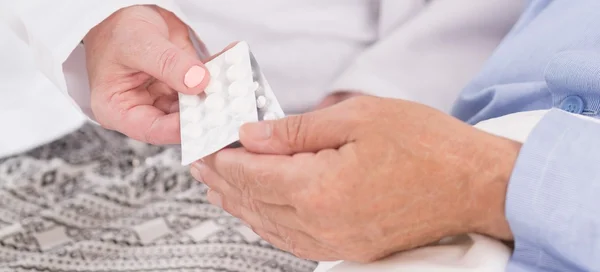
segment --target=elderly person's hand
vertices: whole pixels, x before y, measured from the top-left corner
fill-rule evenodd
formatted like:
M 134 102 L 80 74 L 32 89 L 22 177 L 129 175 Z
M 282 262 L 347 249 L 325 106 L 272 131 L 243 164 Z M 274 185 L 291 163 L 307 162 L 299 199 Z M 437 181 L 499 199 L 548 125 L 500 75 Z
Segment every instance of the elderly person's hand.
M 173 14 L 155 6 L 132 6 L 118 11 L 90 31 L 84 39 L 91 92 L 91 105 L 95 119 L 106 128 L 119 131 L 135 139 L 155 144 L 171 144 L 180 142 L 177 92 L 188 94 L 197 94 L 203 91 L 210 78 L 194 47 L 189 34 L 188 27 Z M 200 42 L 201 52 L 207 54 Z
M 405 101 L 362 96 L 353 98 L 322 110 L 278 120 L 245 125 L 240 134 L 244 148 L 223 150 L 193 165 L 192 174 L 211 188 L 208 194 L 209 200 L 245 222 L 259 235 L 277 247 L 303 258 L 324 261 L 329 260 L 372 261 L 395 252 L 429 244 L 447 236 L 475 232 L 501 239 L 511 239 L 512 235 L 504 215 L 504 206 L 508 180 L 520 148 L 518 143 L 483 132 L 429 107 Z

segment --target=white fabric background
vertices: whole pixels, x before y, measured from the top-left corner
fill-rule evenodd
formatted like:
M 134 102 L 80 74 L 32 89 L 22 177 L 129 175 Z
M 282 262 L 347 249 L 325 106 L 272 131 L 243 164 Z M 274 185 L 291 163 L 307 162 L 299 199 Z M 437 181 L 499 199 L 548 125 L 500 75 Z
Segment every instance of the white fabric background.
M 423 0 L 292 0 L 283 2 L 279 0 L 246 1 L 228 0 L 94 0 L 79 1 L 65 0 L 40 0 L 14 1 L 2 0 L 0 4 L 0 22 L 5 21 L 16 34 L 13 38 L 0 28 L 0 80 L 1 119 L 0 157 L 33 147 L 58 137 L 79 124 L 81 119 L 70 111 L 70 105 L 51 93 L 58 89 L 90 116 L 89 96 L 83 52 L 77 45 L 89 29 L 120 8 L 134 4 L 157 3 L 180 15 L 199 35 L 214 53 L 233 40 L 245 40 L 249 42 L 263 70 L 286 112 L 303 111 L 313 106 L 330 92 L 340 89 L 352 89 L 382 96 L 409 99 L 447 110 L 462 87 L 477 71 L 515 21 L 521 10 L 522 0 L 460 0 L 454 1 L 436 0 L 426 7 Z M 39 69 L 49 80 L 45 79 L 33 69 Z
M 86 119 L 56 87 L 40 72 L 36 68 L 32 57 L 22 42 L 13 35 L 5 25 L 0 24 L 0 157 L 19 153 L 58 138 L 78 128 Z

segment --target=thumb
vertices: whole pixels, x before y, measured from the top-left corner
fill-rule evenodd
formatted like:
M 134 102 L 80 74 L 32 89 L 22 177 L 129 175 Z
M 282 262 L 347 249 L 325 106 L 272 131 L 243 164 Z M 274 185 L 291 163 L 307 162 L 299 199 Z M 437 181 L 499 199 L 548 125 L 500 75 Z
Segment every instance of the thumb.
M 128 65 L 135 69 L 146 73 L 163 82 L 176 91 L 186 94 L 198 94 L 202 92 L 207 85 L 210 79 L 210 74 L 202 62 L 196 55 L 188 52 L 194 48 L 189 39 L 187 40 L 190 44 L 183 48 L 177 45 L 160 35 L 147 36 L 146 46 L 137 52 L 134 56 L 130 56 Z
M 354 128 L 349 121 L 338 117 L 338 113 L 326 110 L 321 110 L 300 115 L 290 116 L 282 119 L 255 123 L 251 123 L 243 125 L 240 130 L 240 141 L 245 148 L 252 152 L 266 154 L 288 155 L 305 152 L 317 152 L 324 149 L 336 149 L 351 141 Z

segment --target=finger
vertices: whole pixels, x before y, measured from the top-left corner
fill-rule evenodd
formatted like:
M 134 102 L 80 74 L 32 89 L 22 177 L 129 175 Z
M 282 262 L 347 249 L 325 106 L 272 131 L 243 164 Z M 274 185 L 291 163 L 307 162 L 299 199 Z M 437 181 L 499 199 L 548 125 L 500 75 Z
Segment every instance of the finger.
M 177 112 L 172 110 L 174 105 L 177 100 L 177 93 L 165 84 L 154 79 L 149 81 L 146 88 L 150 98 L 155 102 L 151 103 L 157 108 L 167 114 L 174 112 Z
M 206 166 L 202 164 L 198 164 L 193 167 L 191 167 L 190 172 L 193 177 L 197 180 L 207 185 L 210 189 L 214 190 L 221 195 L 229 199 L 239 200 L 242 196 L 240 190 L 232 186 L 219 175 Z M 227 211 L 238 218 L 242 213 L 238 210 L 234 211 Z M 235 207 L 238 208 L 239 205 Z
M 210 203 L 221 208 L 230 214 L 240 219 L 251 226 L 277 233 L 280 226 L 283 226 L 300 231 L 302 228 L 293 208 L 289 206 L 284 206 L 264 203 L 259 201 L 251 200 L 243 201 L 239 198 L 226 193 L 221 192 L 217 189 L 211 188 L 207 193 L 207 197 Z
M 201 93 L 211 79 L 204 65 L 199 58 L 176 45 L 158 33 L 145 35 L 144 38 L 144 46 L 138 46 L 123 54 L 125 60 L 124 64 L 138 70 L 143 71 L 163 82 L 176 91 L 187 94 L 197 94 Z
M 336 149 L 347 143 L 351 142 L 355 139 L 353 133 L 357 125 L 352 119 L 346 116 L 343 104 L 339 104 L 320 110 L 304 114 L 291 116 L 277 120 L 246 124 L 241 127 L 240 132 L 240 140 L 243 146 L 252 152 L 264 154 L 279 154 L 283 155 L 307 152 L 317 152 L 324 149 Z
M 217 182 L 211 181 L 213 185 L 205 183 L 211 189 L 207 195 L 212 204 L 216 205 L 223 209 L 232 215 L 243 220 L 252 226 L 268 230 L 273 232 L 277 232 L 277 225 L 282 225 L 292 229 L 301 230 L 303 229 L 300 219 L 298 217 L 294 208 L 290 206 L 265 203 L 259 200 L 252 199 L 245 196 L 238 190 L 230 186 L 222 180 Z M 215 173 L 209 170 L 201 174 L 192 169 L 192 174 L 195 178 L 199 173 L 202 180 L 219 179 Z
M 163 96 L 174 96 L 178 93 L 166 84 L 162 82 L 155 79 L 154 79 L 146 88 L 150 95 L 156 98 Z
M 167 114 L 153 105 L 156 101 L 156 96 L 152 95 L 142 86 L 127 91 L 114 93 L 92 90 L 92 99 L 91 99 L 93 114 L 97 121 L 105 128 L 118 131 L 134 139 L 144 142 L 158 145 L 167 144 L 176 144 L 180 142 L 179 113 Z
M 266 230 L 275 233 L 279 233 L 280 227 L 284 227 L 300 231 L 304 229 L 296 213 L 295 209 L 290 206 L 274 205 L 255 201 L 251 201 L 245 205 L 241 205 L 239 201 L 228 201 L 228 198 L 224 198 L 223 204 L 224 206 L 231 205 L 239 205 L 240 218 L 250 226 Z
M 177 112 L 178 110 L 178 101 L 176 96 L 163 96 L 156 99 L 153 105 L 160 110 L 167 114 Z
M 239 206 L 235 207 L 231 207 L 231 206 L 232 205 L 228 204 L 225 209 L 224 200 L 225 198 L 222 193 L 219 192 L 218 189 L 213 189 L 209 187 L 210 188 L 207 192 L 207 200 L 213 205 L 218 207 L 222 209 L 231 215 L 239 219 L 241 218 L 241 212 L 239 208 Z
M 299 258 L 317 261 L 334 261 L 339 259 L 336 253 L 322 246 L 313 238 L 297 231 L 287 229 L 282 231 L 282 234 L 270 232 L 263 229 L 252 229 L 255 233 L 275 247 L 279 249 L 290 253 Z
M 192 168 L 191 173 L 198 180 L 203 180 L 210 189 L 206 196 L 212 204 L 218 206 L 234 216 L 241 219 L 250 225 L 276 232 L 277 226 L 274 222 L 275 219 L 281 225 L 299 230 L 302 229 L 300 221 L 292 207 L 264 203 L 247 197 L 242 195 L 240 191 L 232 187 L 215 173 L 206 167 L 203 168 L 207 170 L 200 171 L 196 168 Z
M 245 195 L 236 188 L 234 188 L 208 167 L 203 166 L 201 167 L 192 167 L 191 172 L 193 177 L 200 181 L 202 181 L 212 190 L 208 193 L 209 199 L 214 200 L 210 202 L 220 207 L 232 215 L 243 220 L 253 226 L 275 232 L 277 230 L 277 226 L 274 222 L 293 229 L 302 230 L 302 226 L 294 208 L 286 205 L 279 205 L 263 202 L 259 200 L 252 199 Z
M 162 111 L 168 114 L 170 113 L 174 113 L 179 111 L 178 99 L 177 92 L 170 88 L 169 86 L 162 82 L 156 80 L 146 88 L 151 96 L 155 98 L 153 105 Z
M 302 168 L 306 163 L 299 160 L 295 162 L 293 158 L 287 156 L 259 155 L 250 153 L 242 148 L 236 149 L 225 149 L 205 158 L 204 163 L 218 174 L 225 180 L 251 198 L 260 200 L 267 203 L 280 204 L 291 204 L 294 194 L 301 185 L 306 183 L 307 178 L 306 173 Z
M 266 186 L 253 184 L 255 183 L 245 182 L 247 184 L 240 184 L 245 181 L 241 181 L 238 179 L 245 178 L 241 176 L 233 180 L 233 178 L 227 179 L 218 173 L 218 171 L 212 166 L 214 161 L 208 156 L 204 161 L 206 163 L 198 162 L 193 164 L 192 169 L 193 175 L 197 175 L 199 180 L 201 179 L 206 185 L 219 191 L 224 193 L 229 190 L 238 192 L 235 199 L 253 199 L 267 203 L 281 205 L 285 205 L 289 203 L 289 199 L 285 198 L 283 194 L 274 192 L 274 188 L 269 188 Z M 284 188 L 291 191 L 292 187 L 288 188 Z
M 124 112 L 119 121 L 112 123 L 111 127 L 120 132 L 134 139 L 148 143 L 157 145 L 172 144 L 180 143 L 179 113 L 167 114 L 153 106 L 149 105 L 138 105 Z

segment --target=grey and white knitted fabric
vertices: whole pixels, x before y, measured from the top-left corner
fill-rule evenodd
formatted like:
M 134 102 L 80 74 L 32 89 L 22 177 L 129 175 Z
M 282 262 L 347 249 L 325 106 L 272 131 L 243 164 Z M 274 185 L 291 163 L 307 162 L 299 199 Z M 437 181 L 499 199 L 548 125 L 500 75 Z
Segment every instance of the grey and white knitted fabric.
M 220 209 L 209 204 L 205 198 L 206 187 L 194 180 L 180 164 L 179 150 L 175 148 L 157 147 L 140 143 L 93 125 L 86 125 L 79 130 L 59 140 L 24 154 L 0 160 L 0 271 L 90 271 L 280 271 L 312 272 L 317 263 L 299 259 L 274 248 Z

